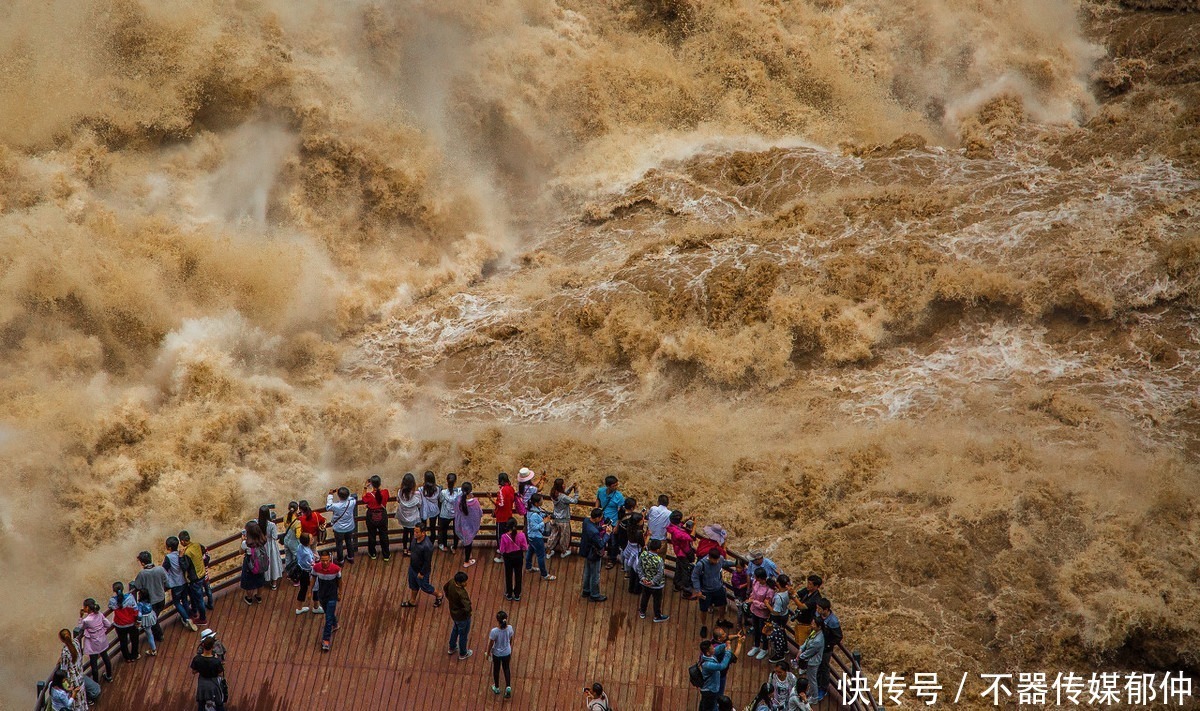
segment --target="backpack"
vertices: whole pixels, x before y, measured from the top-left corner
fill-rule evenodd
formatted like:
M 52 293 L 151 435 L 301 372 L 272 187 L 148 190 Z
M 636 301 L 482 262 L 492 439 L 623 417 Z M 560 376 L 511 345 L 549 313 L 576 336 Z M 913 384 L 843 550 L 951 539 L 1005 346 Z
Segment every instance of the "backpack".
M 181 552 L 178 557 L 181 571 L 188 583 L 200 582 L 200 577 L 193 561 L 191 557 Z
M 265 567 L 263 559 L 264 556 L 260 555 L 259 547 L 251 547 L 246 554 L 247 566 L 250 573 L 256 575 L 262 573 Z
M 638 561 L 638 573 L 642 579 L 648 580 L 652 580 L 657 571 L 657 566 L 653 561 L 652 555 L 656 557 L 656 554 L 648 550 L 644 550 L 639 554 Z
M 698 662 L 688 667 L 688 676 L 690 684 L 696 688 L 703 688 L 706 678 L 706 676 L 699 662 Z
M 527 514 L 527 507 L 522 496 L 518 494 L 514 498 L 513 509 L 516 514 L 523 516 Z

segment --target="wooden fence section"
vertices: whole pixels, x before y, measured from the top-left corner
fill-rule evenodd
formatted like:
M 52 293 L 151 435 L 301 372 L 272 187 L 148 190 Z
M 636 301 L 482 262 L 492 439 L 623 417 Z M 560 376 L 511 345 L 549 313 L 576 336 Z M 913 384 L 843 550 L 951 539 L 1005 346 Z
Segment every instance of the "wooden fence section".
M 616 708 L 673 711 L 697 707 L 699 695 L 687 682 L 686 669 L 696 658 L 701 623 L 696 603 L 684 601 L 668 587 L 664 595 L 665 624 L 638 619 L 637 596 L 628 594 L 622 569 L 601 572 L 601 582 L 609 601 L 595 604 L 580 597 L 583 562 L 577 556 L 547 561 L 557 581 L 543 581 L 537 573 L 525 575 L 522 602 L 504 601 L 503 567 L 491 561 L 496 533 L 495 521 L 485 524 L 476 540 L 476 565 L 467 570 L 474 611 L 470 641 L 476 656 L 463 662 L 446 653 L 450 624 L 446 609 L 432 609 L 432 598 L 422 595 L 417 610 L 398 607 L 407 596 L 407 558 L 395 554 L 401 533 L 393 520 L 390 539 L 394 547 L 391 563 L 365 556 L 365 536 L 360 529 L 359 561 L 346 567 L 333 652 L 319 651 L 323 615 L 294 614 L 296 590 L 285 578 L 277 591 L 263 590 L 264 603 L 247 607 L 239 593 L 220 594 L 238 585 L 241 559 L 240 531 L 210 545 L 210 582 L 218 602 L 208 619 L 228 649 L 227 670 L 231 690 L 230 711 L 381 709 L 429 710 L 451 708 L 475 709 L 505 702 L 510 709 L 553 709 L 582 707 L 582 686 L 600 680 Z M 188 667 L 198 641 L 197 635 L 168 622 L 176 616 L 171 606 L 160 617 L 168 630 L 156 656 L 129 665 L 120 661 L 115 636 L 108 647 L 114 663 L 114 682 L 105 685 L 97 710 L 158 709 L 165 711 L 194 709 L 194 678 Z M 509 701 L 490 693 L 490 662 L 482 654 L 498 609 L 508 610 L 517 633 L 513 660 L 514 696 Z M 744 655 L 730 670 L 728 692 L 739 706 L 746 703 L 771 671 L 768 664 Z M 437 588 L 461 569 L 461 553 L 435 552 L 433 582 Z M 839 644 L 831 663 L 832 680 L 861 671 L 857 658 Z M 834 687 L 819 710 L 873 711 L 873 700 L 843 706 Z M 577 543 L 583 516 L 573 516 L 573 541 Z

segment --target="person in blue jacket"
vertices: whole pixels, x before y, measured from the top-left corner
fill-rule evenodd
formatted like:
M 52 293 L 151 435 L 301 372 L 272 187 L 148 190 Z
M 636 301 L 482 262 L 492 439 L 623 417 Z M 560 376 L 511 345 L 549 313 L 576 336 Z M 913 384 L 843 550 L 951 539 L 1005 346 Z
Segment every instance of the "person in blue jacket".
M 704 680 L 701 689 L 701 697 L 699 705 L 699 711 L 718 711 L 718 700 L 721 695 L 720 688 L 721 673 L 728 668 L 732 657 L 732 652 L 724 645 L 716 645 L 710 640 L 705 640 L 700 643 L 700 651 L 701 655 L 699 663 Z
M 579 547 L 579 554 L 584 560 L 584 567 L 582 587 L 582 596 L 587 597 L 594 602 L 602 602 L 608 598 L 600 593 L 600 568 L 605 548 L 607 537 L 603 509 L 595 507 L 591 512 L 589 519 L 583 522 L 581 539 Z

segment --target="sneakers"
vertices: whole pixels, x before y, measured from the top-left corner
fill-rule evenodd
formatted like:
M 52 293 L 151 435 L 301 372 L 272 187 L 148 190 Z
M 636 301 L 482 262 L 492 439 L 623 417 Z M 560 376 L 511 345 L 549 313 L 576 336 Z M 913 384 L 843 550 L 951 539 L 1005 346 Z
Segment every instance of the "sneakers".
M 305 613 L 310 612 L 310 607 L 306 606 L 295 610 L 295 615 L 301 615 Z
M 752 649 L 750 654 L 758 659 L 765 659 L 769 651 L 765 649 L 759 649 L 756 654 Z
M 564 559 L 568 557 L 573 553 L 568 549 L 561 554 L 561 557 Z
M 502 557 L 497 556 L 493 558 L 494 563 L 502 563 L 503 561 Z
M 321 648 L 322 652 L 329 652 L 331 648 L 331 644 L 330 641 L 322 641 Z
M 373 553 L 369 553 L 369 557 L 371 560 L 375 560 L 377 559 L 377 555 Z
M 760 652 L 765 651 L 755 646 L 750 649 L 747 653 L 747 657 L 758 658 Z
M 557 579 L 556 576 L 547 574 L 549 575 L 542 576 L 542 579 L 546 581 L 553 581 Z
M 324 614 L 324 610 L 319 604 L 311 609 L 312 614 Z
M 660 615 L 654 617 L 653 622 L 657 623 L 661 622 L 665 622 L 670 619 L 670 615 Z
M 468 568 L 476 564 L 477 561 L 474 559 L 470 559 L 470 560 L 462 564 L 463 569 Z
M 556 554 L 555 551 L 551 551 L 547 553 L 546 557 L 548 560 L 554 558 Z
M 493 694 L 499 695 L 501 691 L 499 687 L 494 685 L 493 684 L 490 688 Z
M 183 624 L 189 629 L 194 632 L 198 631 L 197 625 L 190 619 L 184 619 Z
M 465 654 L 459 655 L 458 660 L 465 660 L 473 655 L 473 649 L 468 649 Z
M 597 596 L 590 597 L 590 600 L 597 603 L 607 601 L 607 595 L 599 595 Z
M 510 687 L 506 687 L 505 691 L 504 696 L 505 699 L 511 698 L 512 694 L 512 687 L 508 686 Z
M 646 612 L 644 611 L 639 611 L 639 618 L 641 619 L 645 619 L 646 617 Z
M 437 546 L 439 550 L 443 552 L 447 550 L 447 548 L 444 544 L 440 544 Z
M 146 655 L 153 657 L 157 656 L 157 654 L 156 650 L 147 650 Z
M 340 624 L 335 624 L 331 630 L 331 632 L 337 632 L 340 628 Z
M 506 593 L 504 598 L 508 601 L 513 601 L 514 597 L 510 593 Z
M 521 601 L 521 596 L 519 595 L 515 595 L 512 599 L 513 602 L 517 602 Z
M 390 563 L 391 561 L 391 556 L 387 554 L 386 553 L 383 557 L 383 561 L 386 563 Z
M 457 650 L 453 647 L 449 647 L 451 648 L 448 648 L 448 655 L 453 655 L 456 651 Z

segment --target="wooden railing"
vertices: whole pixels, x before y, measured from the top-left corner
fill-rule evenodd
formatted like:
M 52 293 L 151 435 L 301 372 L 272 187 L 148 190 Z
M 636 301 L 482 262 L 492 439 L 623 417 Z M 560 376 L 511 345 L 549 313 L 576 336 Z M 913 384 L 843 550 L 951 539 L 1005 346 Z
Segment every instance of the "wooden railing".
M 238 531 L 205 547 L 209 558 L 206 571 L 213 595 L 239 583 L 243 553 L 240 546 L 244 531 Z M 861 654 L 848 650 L 840 641 L 831 654 L 830 673 L 832 684 L 825 701 L 813 705 L 814 709 L 829 710 L 874 711 L 878 708 L 872 695 L 867 691 L 867 701 L 857 700 L 852 704 L 844 704 L 836 685 L 842 676 L 853 677 L 862 674 Z M 493 517 L 490 523 L 483 523 L 474 541 L 493 542 L 497 540 L 498 526 Z M 45 682 L 39 682 L 35 711 L 42 711 L 53 671 Z M 664 566 L 669 577 L 673 578 L 676 571 L 676 559 L 672 553 L 664 555 Z M 389 526 L 388 544 L 401 544 L 403 535 L 401 528 Z M 170 605 L 157 615 L 160 623 L 178 616 L 175 606 Z M 799 650 L 799 642 L 789 627 L 786 631 L 790 649 Z M 115 636 L 110 638 L 106 653 L 111 656 L 120 644 Z M 335 550 L 331 535 L 328 541 L 317 546 L 318 552 Z M 572 526 L 571 535 L 572 544 L 577 544 L 581 536 L 581 527 Z M 596 506 L 596 502 L 581 500 L 575 505 L 589 511 Z M 496 492 L 475 492 L 475 497 L 482 499 L 494 498 Z M 573 513 L 570 520 L 579 525 L 588 517 Z M 729 557 L 739 560 L 748 560 L 741 554 L 728 550 Z M 492 516 L 495 509 L 483 507 L 483 515 Z M 723 584 L 730 592 L 730 599 L 734 599 L 731 584 L 727 581 Z M 356 515 L 355 520 L 359 523 L 365 522 L 365 515 Z M 312 509 L 317 513 L 325 513 L 327 508 Z M 108 609 L 104 614 L 108 618 L 113 613 Z M 364 501 L 358 500 L 357 506 L 365 506 Z M 238 565 L 228 565 L 237 559 Z M 394 518 L 394 511 L 388 518 Z

